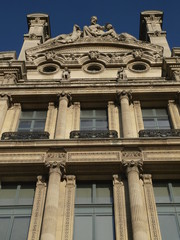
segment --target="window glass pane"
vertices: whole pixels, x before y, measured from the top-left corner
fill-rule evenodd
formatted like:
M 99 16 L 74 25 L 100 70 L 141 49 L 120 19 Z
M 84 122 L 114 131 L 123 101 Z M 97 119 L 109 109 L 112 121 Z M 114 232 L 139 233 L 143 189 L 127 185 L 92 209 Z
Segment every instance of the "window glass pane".
M 106 118 L 107 116 L 106 110 L 95 110 L 96 116 L 99 117 Z
M 10 222 L 10 217 L 0 217 L 0 239 L 5 240 L 3 239 L 7 239 L 8 230 Z
M 159 128 L 161 128 L 164 129 L 162 128 L 166 129 L 170 129 L 170 125 L 169 120 L 163 119 L 158 119 L 158 124 Z
M 144 119 L 144 128 L 147 129 L 155 129 L 157 127 L 156 124 L 155 120 L 153 119 Z
M 81 110 L 81 117 L 88 117 L 92 118 L 93 116 L 93 110 Z
M 108 184 L 97 184 L 96 187 L 96 203 L 112 203 L 112 189 L 110 185 Z
M 142 111 L 143 117 L 148 116 L 153 116 L 154 115 L 153 110 L 154 109 L 142 109 Z
M 20 190 L 19 196 L 19 200 L 18 203 L 21 204 L 31 205 L 33 204 L 34 192 L 34 187 L 26 186 L 28 187 L 22 187 Z
M 154 184 L 154 191 L 156 203 L 166 203 L 170 202 L 170 196 L 168 188 L 168 185 L 166 184 Z
M 38 120 L 34 121 L 34 125 L 33 128 L 35 129 L 44 130 L 45 125 L 45 121 L 44 120 L 40 121 L 40 120 L 37 121 Z
M 38 119 L 36 118 L 45 119 L 46 118 L 47 112 L 45 111 L 35 111 L 35 118 Z
M 106 120 L 96 120 L 96 130 L 107 130 L 108 129 L 108 125 Z
M 92 130 L 93 126 L 93 121 L 91 120 L 83 120 L 85 119 L 81 120 L 80 129 L 83 130 Z
M 28 232 L 30 221 L 30 217 L 15 217 L 14 219 L 12 231 L 11 235 L 10 240 L 26 240 L 27 238 Z
M 75 216 L 74 233 L 74 240 L 93 240 L 93 231 L 92 226 L 93 228 L 92 220 L 92 216 Z
M 10 185 L 12 186 L 2 186 L 2 189 L 0 189 L 0 203 L 1 205 L 5 205 L 14 204 L 15 199 L 16 195 L 16 185 L 14 186 Z
M 96 216 L 95 227 L 95 232 L 96 238 L 94 239 L 101 240 L 111 240 L 115 239 L 114 236 L 114 231 L 113 216 Z
M 168 116 L 167 110 L 165 109 L 155 109 L 156 111 L 156 115 L 159 116 Z
M 21 114 L 21 119 L 32 119 L 33 117 L 33 115 L 34 111 L 22 111 Z
M 19 129 L 29 129 L 31 126 L 32 121 L 26 120 L 20 120 L 19 127 Z
M 90 184 L 81 184 L 77 186 L 76 191 L 76 203 L 78 204 L 82 204 L 84 203 L 85 204 L 93 202 L 91 201 L 92 197 L 92 185 Z
M 173 188 L 173 193 L 175 202 L 180 202 L 180 184 L 176 183 L 174 183 L 172 184 Z
M 164 214 L 163 215 L 159 215 L 159 220 L 161 232 L 162 238 L 164 240 L 171 240 L 169 239 L 175 240 L 179 240 L 180 238 L 180 236 L 178 232 L 177 220 L 176 220 L 175 216 L 167 214 L 168 215 Z

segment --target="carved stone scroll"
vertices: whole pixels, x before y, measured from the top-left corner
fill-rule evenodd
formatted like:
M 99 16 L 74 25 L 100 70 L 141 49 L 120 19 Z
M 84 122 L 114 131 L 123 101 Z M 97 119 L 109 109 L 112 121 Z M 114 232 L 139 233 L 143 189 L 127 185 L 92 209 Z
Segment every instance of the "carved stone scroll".
M 74 216 L 74 212 L 75 194 L 75 176 L 71 175 L 67 175 L 66 177 L 66 181 L 65 200 L 64 218 L 63 225 L 63 230 L 62 239 L 65 240 L 72 240 L 73 238 L 73 234 Z
M 113 175 L 113 180 L 114 204 L 115 222 L 116 240 L 128 240 L 127 227 L 126 212 L 125 199 L 124 186 L 122 181 L 120 180 L 118 175 Z
M 152 184 L 151 175 L 147 174 L 145 174 L 143 175 L 144 189 L 145 201 L 147 212 L 148 222 L 150 234 L 151 238 L 149 239 L 154 240 L 160 240 L 162 239 L 161 236 L 159 224 L 157 213 L 157 212 L 154 195 Z
M 42 176 L 38 176 L 37 178 L 38 180 L 36 186 L 36 188 L 34 200 L 32 213 L 30 225 L 29 231 L 28 240 L 39 240 L 40 236 L 42 220 L 43 216 L 44 207 L 46 192 L 47 186 L 46 188 L 46 183 L 42 181 Z

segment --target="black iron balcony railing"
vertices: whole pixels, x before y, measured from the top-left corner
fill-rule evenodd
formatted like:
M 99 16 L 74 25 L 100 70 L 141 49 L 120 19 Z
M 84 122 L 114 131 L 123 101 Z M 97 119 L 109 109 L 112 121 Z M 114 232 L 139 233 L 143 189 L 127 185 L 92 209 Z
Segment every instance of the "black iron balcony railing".
M 83 130 L 79 131 L 72 131 L 70 134 L 70 138 L 118 138 L 118 135 L 117 131 L 113 130 Z
M 150 129 L 146 130 L 140 130 L 139 133 L 139 137 L 180 137 L 180 129 Z
M 49 133 L 47 132 L 4 132 L 2 135 L 1 140 L 27 140 L 44 139 L 49 139 Z

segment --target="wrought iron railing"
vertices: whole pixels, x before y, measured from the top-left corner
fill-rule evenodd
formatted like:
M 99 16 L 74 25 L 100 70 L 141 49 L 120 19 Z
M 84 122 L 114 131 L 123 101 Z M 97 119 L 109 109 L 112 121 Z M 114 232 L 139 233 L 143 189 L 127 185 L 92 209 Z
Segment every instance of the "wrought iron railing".
M 79 131 L 72 131 L 70 134 L 70 138 L 77 138 L 75 139 L 82 138 L 118 138 L 118 134 L 117 131 L 113 130 L 83 130 Z
M 146 130 L 140 130 L 139 133 L 139 137 L 180 137 L 180 129 L 150 129 Z
M 27 140 L 44 139 L 49 139 L 49 133 L 47 132 L 4 132 L 2 135 L 1 140 Z

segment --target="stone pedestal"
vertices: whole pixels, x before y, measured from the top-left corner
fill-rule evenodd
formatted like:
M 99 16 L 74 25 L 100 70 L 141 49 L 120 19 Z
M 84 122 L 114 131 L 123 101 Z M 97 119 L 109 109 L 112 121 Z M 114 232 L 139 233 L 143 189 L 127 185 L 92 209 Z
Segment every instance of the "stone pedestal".
M 45 208 L 45 212 L 43 222 L 42 232 L 41 236 L 41 240 L 56 240 L 56 232 L 58 217 L 58 207 L 59 199 L 60 185 L 60 181 L 62 176 L 64 165 L 64 163 L 60 162 L 47 162 L 46 164 L 49 168 L 50 166 L 49 173 L 49 178 L 47 195 Z
M 146 213 L 140 184 L 139 173 L 139 169 L 142 165 L 142 161 L 124 161 L 123 163 L 126 167 L 126 171 L 128 180 L 129 196 L 130 200 L 131 220 L 132 220 L 133 240 L 149 240 L 147 227 L 146 226 Z
M 64 93 L 64 92 L 60 94 L 59 101 L 59 105 L 57 121 L 56 128 L 55 138 L 58 139 L 63 139 L 65 138 L 66 130 L 67 114 L 68 105 L 70 100 L 70 94 L 66 93 Z

